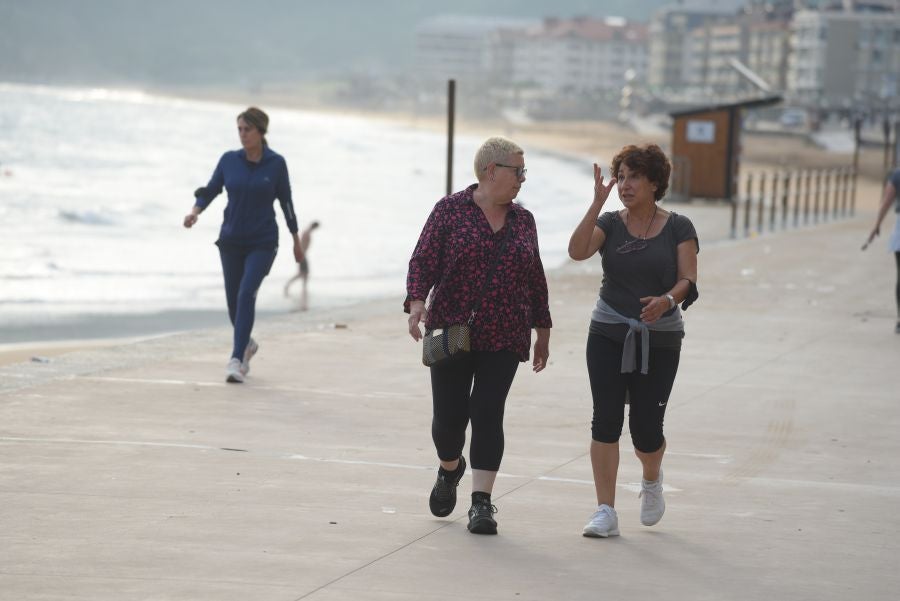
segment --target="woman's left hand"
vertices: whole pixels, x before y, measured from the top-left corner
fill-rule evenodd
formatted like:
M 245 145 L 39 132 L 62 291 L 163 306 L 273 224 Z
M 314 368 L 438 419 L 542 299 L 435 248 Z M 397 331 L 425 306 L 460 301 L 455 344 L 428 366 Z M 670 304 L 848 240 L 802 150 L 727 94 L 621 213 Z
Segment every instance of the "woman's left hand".
M 533 353 L 533 371 L 537 373 L 543 370 L 547 365 L 549 354 L 549 328 L 537 328 L 537 340 L 535 341 Z
M 664 296 L 648 296 L 639 299 L 641 303 L 645 305 L 642 310 L 641 315 L 641 321 L 648 324 L 656 321 L 667 311 L 671 308 L 668 298 Z

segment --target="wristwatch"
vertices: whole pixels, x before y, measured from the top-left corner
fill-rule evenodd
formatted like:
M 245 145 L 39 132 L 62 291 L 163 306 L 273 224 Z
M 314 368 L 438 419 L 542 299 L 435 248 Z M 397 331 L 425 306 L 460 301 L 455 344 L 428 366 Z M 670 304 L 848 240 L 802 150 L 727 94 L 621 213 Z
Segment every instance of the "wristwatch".
M 664 294 L 665 298 L 667 298 L 670 304 L 669 305 L 669 309 L 674 308 L 677 304 L 674 298 L 671 294 Z

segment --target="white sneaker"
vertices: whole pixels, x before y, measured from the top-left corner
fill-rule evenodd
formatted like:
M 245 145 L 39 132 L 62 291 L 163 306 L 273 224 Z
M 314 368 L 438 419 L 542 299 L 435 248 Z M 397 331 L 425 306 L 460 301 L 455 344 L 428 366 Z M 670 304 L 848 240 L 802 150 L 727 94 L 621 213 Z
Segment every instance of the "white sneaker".
M 246 347 L 241 365 L 241 372 L 246 376 L 250 370 L 250 361 L 255 354 L 257 353 L 259 346 L 251 337 Z
M 641 491 L 638 496 L 641 498 L 641 505 L 640 520 L 643 525 L 648 526 L 652 526 L 659 522 L 665 511 L 665 502 L 663 496 L 663 474 L 661 469 L 657 481 L 649 481 L 642 479 Z
M 611 536 L 618 536 L 619 534 L 617 513 L 614 508 L 602 503 L 592 516 L 590 520 L 583 530 L 583 536 L 588 537 L 596 537 L 605 538 Z
M 242 370 L 242 362 L 236 358 L 232 358 L 229 362 L 226 368 L 226 382 L 231 383 L 244 383 L 244 374 Z

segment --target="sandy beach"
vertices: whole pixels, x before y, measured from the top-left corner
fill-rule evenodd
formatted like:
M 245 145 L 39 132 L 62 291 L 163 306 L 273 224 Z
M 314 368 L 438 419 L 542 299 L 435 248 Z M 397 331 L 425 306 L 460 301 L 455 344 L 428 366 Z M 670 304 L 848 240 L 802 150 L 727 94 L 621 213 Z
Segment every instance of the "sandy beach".
M 224 306 L 221 312 L 169 311 L 163 314 L 127 316 L 101 315 L 82 320 L 73 326 L 50 323 L 17 330 L 13 324 L 6 325 L 3 343 L 0 347 L 0 365 L 43 357 L 57 356 L 75 350 L 147 336 L 226 324 Z M 666 148 L 670 142 L 666 133 L 639 134 L 619 123 L 587 121 L 564 121 L 515 124 L 501 120 L 477 120 L 461 118 L 457 124 L 457 132 L 477 136 L 485 136 L 499 133 L 515 139 L 528 150 L 550 152 L 585 161 L 586 167 L 596 159 L 603 166 L 616 151 L 627 143 L 655 142 Z M 830 167 L 849 164 L 851 156 L 824 152 L 795 137 L 744 134 L 742 170 L 751 170 L 817 166 Z M 256 104 L 337 112 L 434 132 L 445 132 L 446 119 L 441 116 L 365 111 L 345 111 L 327 107 L 306 105 L 288 101 L 289 95 L 274 95 L 252 99 Z M 674 209 L 694 218 L 703 239 L 708 242 L 726 239 L 729 235 L 730 213 L 728 208 L 716 203 L 696 203 L 677 204 Z M 881 152 L 867 147 L 861 154 L 861 170 L 864 176 L 859 179 L 857 208 L 861 214 L 872 214 L 880 196 L 881 181 L 873 175 L 880 170 Z M 236 103 L 251 100 L 240 96 L 230 95 L 224 98 L 196 93 L 191 98 L 223 100 Z M 469 157 L 457 157 L 458 162 Z

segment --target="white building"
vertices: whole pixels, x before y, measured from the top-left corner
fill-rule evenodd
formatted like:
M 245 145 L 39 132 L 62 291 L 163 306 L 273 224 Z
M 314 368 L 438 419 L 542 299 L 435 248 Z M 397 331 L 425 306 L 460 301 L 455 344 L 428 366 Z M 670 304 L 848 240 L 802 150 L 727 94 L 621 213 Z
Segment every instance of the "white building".
M 788 63 L 787 86 L 790 95 L 795 101 L 825 108 L 850 108 L 863 105 L 874 109 L 896 101 L 900 71 L 900 12 L 810 11 L 796 12 L 791 29 L 791 53 Z
M 698 76 L 693 70 L 697 68 L 698 62 L 694 52 L 699 48 L 708 47 L 709 40 L 692 39 L 690 34 L 699 28 L 719 24 L 735 23 L 737 11 L 733 2 L 683 2 L 663 7 L 656 11 L 652 17 L 649 30 L 649 47 L 648 84 L 654 88 L 683 88 L 697 81 Z M 704 60 L 700 59 L 701 68 Z
M 595 91 L 620 91 L 625 84 L 633 80 L 642 81 L 646 78 L 648 55 L 646 25 L 630 23 L 618 18 L 598 19 L 581 17 L 573 19 L 546 19 L 542 25 L 514 35 L 508 32 L 497 39 L 498 46 L 505 49 L 494 54 L 505 59 L 496 63 L 498 79 L 511 65 L 510 78 L 514 84 L 529 84 L 548 92 Z
M 789 52 L 790 28 L 790 21 L 774 20 L 751 23 L 748 28 L 747 49 L 747 66 L 764 80 L 774 90 L 782 92 L 787 88 L 787 72 Z
M 458 79 L 463 80 L 482 80 L 488 78 L 492 70 L 490 46 L 492 37 L 499 29 L 513 29 L 520 30 L 539 25 L 540 21 L 532 19 L 520 19 L 443 15 L 425 20 L 417 26 L 415 33 L 416 47 L 416 62 L 418 74 L 425 79 L 436 80 Z

